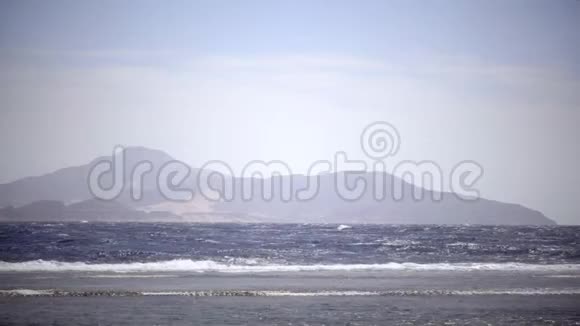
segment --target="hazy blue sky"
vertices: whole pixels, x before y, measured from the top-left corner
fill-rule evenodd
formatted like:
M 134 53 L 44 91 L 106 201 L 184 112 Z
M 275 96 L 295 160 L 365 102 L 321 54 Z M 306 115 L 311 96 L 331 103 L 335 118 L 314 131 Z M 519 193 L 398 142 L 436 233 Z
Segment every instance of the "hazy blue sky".
M 140 145 L 162 149 L 179 159 L 198 165 L 210 159 L 223 159 L 238 168 L 251 159 L 284 160 L 299 174 L 314 160 L 331 159 L 334 151 L 345 150 L 354 158 L 365 158 L 358 146 L 360 130 L 375 119 L 389 121 L 400 130 L 402 142 L 396 160 L 434 160 L 446 169 L 467 158 L 481 163 L 486 172 L 479 185 L 484 197 L 519 203 L 539 210 L 562 223 L 580 223 L 580 128 L 580 0 L 469 1 L 133 1 L 0 1 L 0 8 L 0 183 L 47 172 L 62 167 L 84 163 L 98 155 L 110 154 L 115 144 Z

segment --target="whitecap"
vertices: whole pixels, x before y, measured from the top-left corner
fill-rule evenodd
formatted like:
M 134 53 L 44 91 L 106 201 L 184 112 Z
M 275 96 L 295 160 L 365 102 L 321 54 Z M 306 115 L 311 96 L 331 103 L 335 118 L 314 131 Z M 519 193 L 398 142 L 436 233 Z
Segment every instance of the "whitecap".
M 517 272 L 521 271 L 540 272 L 580 272 L 580 264 L 536 264 L 514 263 L 443 263 L 421 264 L 407 262 L 403 263 L 363 264 L 317 264 L 307 265 L 273 264 L 266 263 L 259 259 L 235 259 L 228 263 L 209 260 L 191 260 L 179 259 L 173 260 L 141 263 L 143 262 L 108 264 L 95 264 L 83 262 L 64 262 L 39 260 L 15 263 L 9 262 L 0 262 L 0 272 L 24 272 L 35 271 L 58 272 L 64 271 L 87 272 L 109 272 L 126 273 L 149 272 L 194 272 L 247 273 L 282 272 L 323 271 L 456 271 L 468 272 L 473 271 L 494 271 Z
M 13 290 L 0 290 L 0 295 L 11 296 L 9 295 L 26 296 L 49 296 L 54 294 L 54 290 L 43 290 L 21 289 L 15 289 Z

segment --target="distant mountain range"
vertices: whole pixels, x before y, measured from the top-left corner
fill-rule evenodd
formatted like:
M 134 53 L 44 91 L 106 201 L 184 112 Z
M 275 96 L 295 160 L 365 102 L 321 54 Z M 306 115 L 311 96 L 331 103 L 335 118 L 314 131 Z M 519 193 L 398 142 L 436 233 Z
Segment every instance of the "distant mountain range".
M 426 191 L 423 200 L 414 200 L 411 194 L 416 187 L 388 174 L 383 174 L 387 189 L 395 182 L 402 184 L 403 194 L 402 200 L 395 200 L 388 196 L 384 200 L 376 201 L 368 190 L 358 201 L 348 201 L 341 198 L 335 191 L 336 174 L 319 175 L 319 193 L 313 199 L 305 201 L 291 200 L 286 202 L 276 196 L 271 200 L 262 199 L 270 195 L 257 186 L 262 180 L 256 178 L 250 179 L 232 178 L 229 182 L 234 184 L 211 184 L 216 188 L 230 186 L 237 192 L 241 191 L 243 182 L 256 183 L 255 192 L 249 201 L 238 198 L 231 201 L 209 201 L 199 194 L 196 179 L 201 170 L 193 169 L 181 186 L 197 193 L 191 201 L 183 202 L 168 201 L 158 190 L 157 177 L 160 167 L 175 160 L 165 152 L 139 147 L 129 147 L 124 150 L 125 162 L 124 170 L 125 186 L 121 194 L 113 201 L 106 201 L 93 198 L 88 186 L 88 174 L 94 165 L 102 161 L 111 161 L 111 157 L 101 157 L 81 166 L 65 168 L 45 175 L 25 178 L 0 186 L 0 220 L 5 221 L 154 221 L 221 222 L 284 223 L 352 223 L 417 224 L 472 224 L 551 225 L 556 223 L 539 212 L 519 205 L 483 199 L 472 201 L 461 200 L 451 193 L 435 193 L 442 198 L 437 201 L 431 199 L 432 192 Z M 154 170 L 143 177 L 143 198 L 137 202 L 131 198 L 131 172 L 136 165 L 145 160 L 152 163 Z M 302 174 L 270 178 L 274 190 L 282 183 L 291 181 L 295 188 L 304 188 L 311 180 Z M 111 185 L 111 175 L 104 175 L 102 182 L 104 187 Z M 374 177 L 371 172 L 361 175 L 370 183 Z

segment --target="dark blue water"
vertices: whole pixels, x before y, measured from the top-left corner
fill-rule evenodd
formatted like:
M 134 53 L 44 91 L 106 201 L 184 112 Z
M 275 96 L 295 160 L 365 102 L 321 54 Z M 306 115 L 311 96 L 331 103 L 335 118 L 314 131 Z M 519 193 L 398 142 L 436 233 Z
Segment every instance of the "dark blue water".
M 179 224 L 127 223 L 60 223 L 48 224 L 34 223 L 22 224 L 0 224 L 0 262 L 21 262 L 41 259 L 68 262 L 107 263 L 150 262 L 177 259 L 207 260 L 231 262 L 239 258 L 251 258 L 273 263 L 292 264 L 359 264 L 399 262 L 431 263 L 492 262 L 512 262 L 542 264 L 580 263 L 580 227 L 564 226 L 535 227 L 531 226 L 412 226 L 356 225 L 351 229 L 337 231 L 337 225 Z

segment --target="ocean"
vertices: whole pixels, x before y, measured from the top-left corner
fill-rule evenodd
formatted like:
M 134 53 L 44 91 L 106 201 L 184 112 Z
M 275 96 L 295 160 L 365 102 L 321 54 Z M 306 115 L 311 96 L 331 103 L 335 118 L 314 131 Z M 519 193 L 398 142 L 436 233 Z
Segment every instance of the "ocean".
M 18 324 L 91 325 L 95 324 L 250 325 L 356 325 L 427 324 L 542 324 L 580 325 L 580 226 L 475 226 L 397 225 L 243 224 L 116 223 L 0 223 L 0 324 Z

